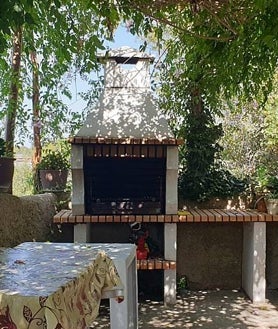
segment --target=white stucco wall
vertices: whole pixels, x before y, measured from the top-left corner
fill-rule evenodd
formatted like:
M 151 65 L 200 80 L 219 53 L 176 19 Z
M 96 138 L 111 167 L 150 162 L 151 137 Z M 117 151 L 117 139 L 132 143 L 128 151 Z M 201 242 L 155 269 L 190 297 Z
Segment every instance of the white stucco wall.
M 245 291 L 249 297 L 253 302 L 265 302 L 265 290 L 266 286 L 265 279 L 266 248 L 266 223 L 254 222 L 256 223 L 244 223 L 243 230 L 243 246 L 242 269 L 242 286 Z
M 137 59 L 136 63 L 129 63 L 128 59 L 125 63 L 118 63 L 115 57 L 105 59 L 104 89 L 96 106 L 92 108 L 83 126 L 77 134 L 77 136 L 88 137 L 115 138 L 139 138 L 162 139 L 174 136 L 168 126 L 168 122 L 159 107 L 155 99 L 151 89 L 150 76 L 150 63 L 152 59 L 150 56 L 139 53 L 129 48 L 119 52 L 115 52 L 114 56 L 122 55 L 121 62 L 129 56 Z

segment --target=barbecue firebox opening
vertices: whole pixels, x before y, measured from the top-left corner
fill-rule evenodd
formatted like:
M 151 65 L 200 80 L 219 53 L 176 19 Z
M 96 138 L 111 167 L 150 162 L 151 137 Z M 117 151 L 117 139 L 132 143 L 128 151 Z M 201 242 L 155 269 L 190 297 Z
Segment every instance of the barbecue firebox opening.
M 84 163 L 85 189 L 85 210 L 87 214 L 163 214 L 165 210 L 165 184 L 166 162 L 165 158 L 142 158 L 138 159 L 128 158 L 85 158 Z

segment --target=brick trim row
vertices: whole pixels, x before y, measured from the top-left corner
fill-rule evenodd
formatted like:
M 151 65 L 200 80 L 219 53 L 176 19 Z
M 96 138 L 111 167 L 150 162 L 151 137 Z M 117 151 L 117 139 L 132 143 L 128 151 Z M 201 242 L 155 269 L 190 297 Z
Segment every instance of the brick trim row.
M 198 223 L 243 222 L 278 222 L 278 215 L 273 215 L 266 213 L 262 213 L 252 209 L 244 210 L 234 210 L 212 209 L 193 209 L 195 210 L 184 211 L 177 214 L 163 215 L 85 215 L 73 215 L 71 210 L 62 210 L 53 217 L 54 223 L 124 223 L 132 222 L 173 223 Z
M 176 269 L 176 262 L 174 261 L 165 260 L 157 259 L 149 259 L 145 260 L 137 260 L 137 269 L 140 270 L 161 270 Z
M 176 223 L 180 220 L 177 214 L 169 215 L 73 215 L 71 210 L 62 210 L 55 215 L 53 219 L 54 223 L 61 223 L 59 224 L 66 223 L 120 223 L 139 222 L 170 223 Z
M 138 145 L 142 144 L 153 145 L 180 145 L 184 143 L 183 139 L 167 138 L 160 139 L 140 138 L 113 138 L 91 137 L 82 137 L 77 136 L 73 137 L 70 137 L 68 141 L 72 144 L 127 144 Z

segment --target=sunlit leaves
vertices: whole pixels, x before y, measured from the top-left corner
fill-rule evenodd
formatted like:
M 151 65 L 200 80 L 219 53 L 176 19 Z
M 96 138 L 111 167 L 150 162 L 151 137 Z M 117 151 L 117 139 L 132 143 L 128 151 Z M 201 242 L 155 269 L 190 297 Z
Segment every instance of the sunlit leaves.
M 162 75 L 163 104 L 173 113 L 173 127 L 177 127 L 180 116 L 185 110 L 192 83 L 197 84 L 202 91 L 204 98 L 210 109 L 219 110 L 219 97 L 231 98 L 235 96 L 250 99 L 262 94 L 267 95 L 271 88 L 272 76 L 277 64 L 278 41 L 278 27 L 276 23 L 278 15 L 278 6 L 275 0 L 199 1 L 173 1 L 123 0 L 109 1 L 97 0 L 93 1 L 83 0 L 1 0 L 0 5 L 0 51 L 7 49 L 12 31 L 17 24 L 24 25 L 24 50 L 27 59 L 30 51 L 36 50 L 40 61 L 40 82 L 42 90 L 41 98 L 47 92 L 60 84 L 61 77 L 73 66 L 82 74 L 97 70 L 96 54 L 99 49 L 103 49 L 104 39 L 113 39 L 113 33 L 121 20 L 127 20 L 130 32 L 139 35 L 152 35 L 152 40 L 156 39 L 156 45 L 165 52 L 165 69 Z M 58 102 L 56 112 L 64 111 Z M 4 90 L 7 84 L 4 80 L 1 86 Z M 0 62 L 1 73 L 5 71 Z M 29 82 L 27 75 L 24 81 Z
M 70 131 L 73 126 L 77 127 L 77 122 L 72 123 L 71 116 L 77 117 L 74 113 L 70 113 L 68 108 L 63 104 L 62 99 L 71 97 L 70 91 L 62 81 L 65 74 L 74 67 L 76 74 L 90 73 L 98 69 L 96 57 L 98 50 L 103 49 L 103 40 L 110 37 L 120 20 L 119 11 L 113 0 L 109 3 L 101 1 L 90 2 L 83 0 L 73 2 L 69 0 L 47 0 L 42 2 L 37 0 L 19 0 L 9 3 L 4 0 L 0 5 L 0 9 L 8 7 L 5 13 L 10 21 L 6 24 L 1 25 L 1 10 L 0 14 L 0 35 L 3 31 L 3 52 L 10 42 L 9 36 L 16 24 L 22 25 L 24 36 L 23 40 L 22 77 L 22 84 L 21 93 L 30 98 L 32 94 L 32 72 L 33 68 L 29 60 L 30 53 L 36 51 L 39 62 L 40 106 L 43 126 L 42 131 L 42 136 L 57 136 Z M 7 55 L 0 65 L 0 69 L 3 73 L 1 87 L 2 113 L 4 116 L 9 90 L 9 71 L 4 66 L 10 63 L 10 59 Z M 27 118 L 30 119 L 31 111 L 29 106 L 29 114 L 22 107 L 23 96 L 18 105 L 18 130 L 23 141 L 24 132 L 27 128 Z M 20 20 L 14 15 L 21 15 Z M 61 129 L 62 125 L 67 128 Z

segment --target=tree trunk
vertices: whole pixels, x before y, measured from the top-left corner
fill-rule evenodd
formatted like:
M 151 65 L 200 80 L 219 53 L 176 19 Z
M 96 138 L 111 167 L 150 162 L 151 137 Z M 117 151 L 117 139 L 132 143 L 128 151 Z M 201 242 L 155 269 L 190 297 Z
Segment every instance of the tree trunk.
M 32 99 L 33 113 L 33 131 L 34 147 L 34 151 L 32 161 L 33 167 L 34 169 L 39 162 L 40 162 L 41 158 L 41 128 L 40 117 L 39 96 L 39 72 L 38 67 L 37 56 L 35 51 L 34 50 L 31 54 L 31 59 L 33 71 L 33 95 Z
M 40 183 L 37 168 L 38 163 L 40 163 L 41 159 L 41 152 L 42 148 L 41 143 L 41 124 L 40 117 L 39 94 L 39 70 L 37 58 L 37 54 L 34 50 L 30 55 L 32 64 L 33 88 L 32 105 L 33 109 L 33 138 L 34 150 L 32 158 L 33 177 L 34 183 L 34 191 L 37 192 L 40 190 Z
M 11 65 L 12 69 L 12 73 L 9 98 L 8 109 L 6 124 L 5 134 L 5 138 L 7 145 L 7 153 L 12 155 L 14 154 L 15 134 L 15 127 L 16 119 L 18 104 L 19 86 L 20 76 L 20 70 L 22 50 L 22 27 L 19 27 L 14 33 L 13 44 L 12 63 Z M 9 192 L 12 193 L 12 184 Z
M 203 102 L 200 90 L 198 87 L 194 87 L 191 93 L 191 100 L 192 104 L 191 108 L 192 114 L 196 117 L 198 117 L 202 115 L 203 113 Z

